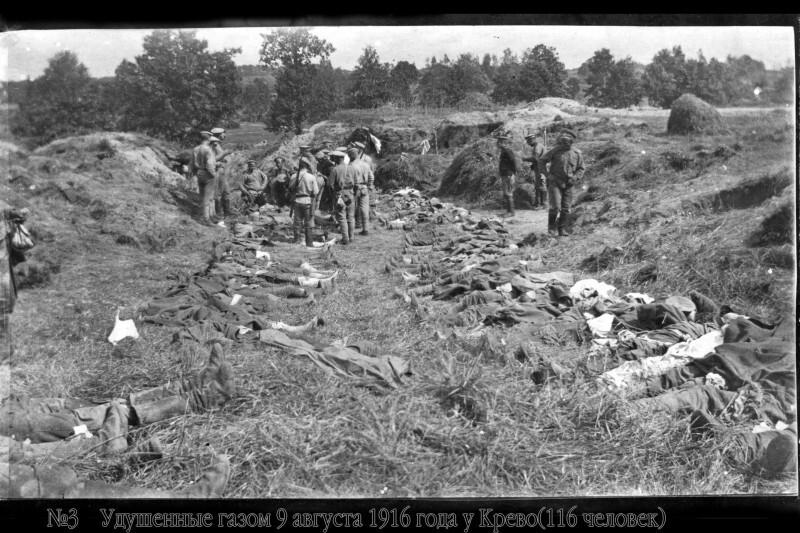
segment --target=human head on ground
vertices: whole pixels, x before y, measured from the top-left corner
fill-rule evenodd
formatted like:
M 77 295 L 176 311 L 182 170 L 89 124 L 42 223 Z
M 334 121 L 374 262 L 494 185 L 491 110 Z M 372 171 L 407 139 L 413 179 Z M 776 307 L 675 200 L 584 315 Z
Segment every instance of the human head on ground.
M 539 141 L 538 137 L 534 134 L 530 134 L 525 137 L 526 142 L 529 146 L 533 146 L 537 145 Z
M 557 144 L 564 146 L 572 146 L 577 136 L 575 132 L 571 130 L 565 128 L 560 131 L 557 140 Z
M 224 129 L 225 128 L 216 127 L 212 129 L 211 128 L 210 133 L 215 136 L 221 140 L 224 140 L 226 133 Z

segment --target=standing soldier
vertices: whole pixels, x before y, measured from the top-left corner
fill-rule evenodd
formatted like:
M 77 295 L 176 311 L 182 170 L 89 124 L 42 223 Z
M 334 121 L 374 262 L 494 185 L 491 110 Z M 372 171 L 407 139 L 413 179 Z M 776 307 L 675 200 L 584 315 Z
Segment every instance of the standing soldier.
M 271 169 L 269 173 L 269 182 L 268 186 L 271 202 L 280 207 L 285 206 L 287 199 L 286 197 L 288 184 L 288 171 L 283 167 L 284 157 L 279 156 L 274 158 L 275 168 Z
M 330 174 L 335 165 L 330 158 L 331 149 L 324 148 L 315 155 L 317 163 L 318 176 L 322 177 L 317 181 L 320 188 L 320 192 L 315 204 L 315 212 L 320 208 L 320 204 L 324 201 L 322 208 L 327 210 L 334 209 L 330 201 L 333 197 L 332 188 L 332 183 L 330 179 Z M 330 141 L 325 141 L 325 143 L 330 143 Z
M 231 209 L 230 196 L 230 188 L 226 176 L 223 171 L 223 163 L 230 153 L 225 150 L 221 147 L 221 141 L 225 139 L 226 133 L 224 129 L 219 127 L 211 129 L 211 133 L 218 139 L 217 143 L 214 147 L 214 151 L 217 168 L 217 187 L 215 199 L 215 211 L 218 216 L 223 215 L 227 217 L 235 215 Z
M 354 194 L 355 178 L 356 169 L 344 162 L 346 154 L 337 150 L 330 153 L 335 165 L 331 171 L 329 181 L 333 190 L 335 215 L 340 227 L 342 234 L 341 244 L 346 245 L 352 241 L 355 227 L 354 214 L 356 203 Z
M 538 160 L 544 153 L 544 148 L 535 134 L 528 134 L 525 138 L 528 145 L 532 147 L 532 156 L 522 158 L 523 161 L 531 163 L 531 169 L 534 175 L 535 196 L 533 208 L 536 208 L 540 206 L 545 207 L 547 203 L 547 190 L 543 175 L 539 169 Z
M 509 136 L 502 135 L 497 137 L 498 147 L 500 151 L 499 162 L 499 174 L 506 205 L 507 215 L 514 216 L 515 213 L 513 201 L 513 196 L 515 183 L 515 179 L 517 172 L 517 163 L 515 154 L 509 145 Z
M 559 236 L 570 236 L 569 228 L 571 212 L 571 207 L 574 195 L 574 185 L 582 178 L 585 171 L 583 159 L 581 152 L 572 146 L 576 138 L 576 134 L 568 129 L 564 129 L 559 133 L 556 146 L 544 154 L 539 161 L 539 171 L 546 175 L 550 205 L 548 217 L 548 234 L 555 235 L 557 226 Z M 547 174 L 547 163 L 551 164 Z
M 216 162 L 213 149 L 211 147 L 211 143 L 215 141 L 219 142 L 218 138 L 211 136 L 204 136 L 201 144 L 194 148 L 191 167 L 191 172 L 197 176 L 200 198 L 201 223 L 208 226 L 213 226 L 214 224 L 211 217 L 216 189 Z
M 357 155 L 357 159 L 361 160 L 364 164 L 369 174 L 368 179 L 369 183 L 373 183 L 374 179 L 374 163 L 371 157 L 365 153 L 365 144 L 361 142 L 355 142 L 351 145 L 356 151 Z M 357 209 L 355 214 L 356 228 L 363 228 L 362 234 L 366 235 L 368 233 L 363 233 L 366 229 L 368 225 L 363 224 L 362 219 L 362 213 L 361 209 Z M 366 211 L 367 216 L 366 220 L 370 221 L 370 204 L 368 199 Z M 369 191 L 373 190 L 371 184 Z M 351 152 L 348 149 L 348 154 Z M 352 156 L 349 157 L 353 160 Z
M 9 360 L 14 354 L 14 348 L 12 338 L 9 334 L 9 316 L 13 311 L 17 295 L 17 283 L 14 268 L 17 264 L 25 261 L 24 253 L 14 248 L 12 244 L 14 225 L 23 222 L 30 212 L 27 208 L 15 209 L 0 200 L 0 363 Z
M 315 157 L 318 161 L 322 158 L 324 150 L 325 151 L 329 152 L 333 151 L 333 141 L 327 139 L 322 142 L 322 146 L 315 151 Z
M 317 171 L 317 167 L 316 160 L 311 152 L 311 145 L 302 145 L 299 147 L 300 151 L 299 159 L 306 158 L 311 166 L 311 172 L 315 175 Z
M 362 223 L 362 230 L 360 234 L 364 236 L 369 235 L 369 199 L 373 186 L 374 177 L 371 169 L 365 161 L 360 159 L 358 150 L 356 147 L 349 149 L 347 153 L 351 160 L 350 167 L 354 168 L 355 174 L 354 178 L 355 184 L 356 216 L 360 216 Z
M 300 238 L 300 229 L 303 228 L 305 236 L 305 244 L 308 248 L 313 246 L 313 214 L 311 210 L 313 199 L 319 192 L 315 174 L 312 171 L 313 162 L 308 158 L 302 157 L 299 162 L 299 169 L 297 174 L 292 180 L 290 184 L 290 189 L 293 193 L 294 199 L 294 221 L 293 230 L 295 243 L 299 242 Z

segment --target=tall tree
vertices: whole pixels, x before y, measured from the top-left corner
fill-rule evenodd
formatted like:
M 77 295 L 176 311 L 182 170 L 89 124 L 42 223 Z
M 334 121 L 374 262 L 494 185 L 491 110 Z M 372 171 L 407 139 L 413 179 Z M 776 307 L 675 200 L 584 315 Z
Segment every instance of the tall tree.
M 271 99 L 271 89 L 267 82 L 262 78 L 255 78 L 252 82 L 244 85 L 242 90 L 240 112 L 244 120 L 260 122 L 265 122 L 267 118 L 269 111 Z
M 20 102 L 19 111 L 11 125 L 15 134 L 32 138 L 37 143 L 47 142 L 59 136 L 84 133 L 96 129 L 102 129 L 111 125 L 112 115 L 104 101 L 106 87 L 90 77 L 87 69 L 72 51 L 63 51 L 50 58 L 43 75 L 27 83 L 24 97 Z
M 404 61 L 399 61 L 393 68 L 390 75 L 390 92 L 392 100 L 401 105 L 410 105 L 413 101 L 413 89 L 419 78 L 420 74 L 415 64 Z
M 603 48 L 600 50 L 596 51 L 592 57 L 581 66 L 586 75 L 585 79 L 589 86 L 586 93 L 588 105 L 601 106 L 605 107 L 609 105 L 609 80 L 611 76 L 611 70 L 615 63 L 614 58 L 609 49 Z
M 316 76 L 314 80 L 312 94 L 312 103 L 309 118 L 310 122 L 316 122 L 325 119 L 338 109 L 342 108 L 345 102 L 345 86 L 348 81 L 347 76 L 342 69 L 334 69 L 329 59 L 322 59 L 317 69 Z
M 517 57 L 511 50 L 507 48 L 503 51 L 503 56 L 496 70 L 494 79 L 495 87 L 491 97 L 498 103 L 513 103 L 523 100 L 519 97 L 523 90 L 520 87 L 520 76 L 521 66 Z
M 268 125 L 274 131 L 289 129 L 298 134 L 302 132 L 303 123 L 310 118 L 316 104 L 314 98 L 314 84 L 318 69 L 312 62 L 317 59 L 327 59 L 335 49 L 331 44 L 312 34 L 306 29 L 279 28 L 268 34 L 262 34 L 262 44 L 259 61 L 267 67 L 274 68 L 281 66 L 276 82 L 276 97 L 270 111 Z
M 123 128 L 175 139 L 183 138 L 191 129 L 208 128 L 225 123 L 235 116 L 241 88 L 239 75 L 232 58 L 242 50 L 226 49 L 220 52 L 208 52 L 208 41 L 197 39 L 194 31 L 157 30 L 145 37 L 143 43 L 144 53 L 131 62 L 125 59 L 116 69 L 116 81 L 122 113 L 121 124 Z
M 388 64 L 382 64 L 374 47 L 368 45 L 364 49 L 351 76 L 350 106 L 357 108 L 374 108 L 383 104 L 389 99 L 390 93 L 389 85 L 391 68 Z
M 665 108 L 669 108 L 674 100 L 681 96 L 688 89 L 689 81 L 686 66 L 686 58 L 680 46 L 675 46 L 672 50 L 662 49 L 655 55 L 651 64 L 647 65 L 643 76 L 644 90 L 649 99 L 650 104 Z

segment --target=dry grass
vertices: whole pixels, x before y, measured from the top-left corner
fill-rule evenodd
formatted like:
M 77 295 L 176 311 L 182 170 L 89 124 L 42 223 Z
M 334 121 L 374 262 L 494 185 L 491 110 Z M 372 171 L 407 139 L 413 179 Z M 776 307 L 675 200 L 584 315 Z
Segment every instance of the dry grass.
M 646 416 L 624 424 L 609 414 L 622 400 L 599 389 L 585 366 L 585 347 L 568 344 L 536 346 L 538 354 L 572 370 L 572 376 L 537 386 L 529 377 L 540 363 L 510 358 L 501 341 L 513 339 L 509 331 L 495 330 L 489 340 L 461 342 L 417 318 L 412 308 L 392 295 L 401 278 L 382 269 L 389 256 L 402 250 L 403 233 L 377 228 L 348 247 L 335 247 L 335 264 L 302 247 L 276 246 L 273 259 L 293 264 L 306 259 L 319 268 L 341 270 L 334 291 L 321 296 L 313 307 L 276 307 L 271 316 L 295 324 L 320 314 L 327 324 L 312 335 L 317 341 L 368 340 L 410 361 L 414 374 L 402 388 L 390 392 L 361 381 L 328 377 L 307 361 L 254 343 L 228 343 L 224 348 L 237 376 L 237 396 L 220 410 L 180 416 L 129 431 L 132 444 L 156 435 L 164 446 L 165 458 L 136 467 L 123 456 L 108 458 L 86 455 L 65 462 L 90 478 L 154 488 L 182 488 L 206 467 L 213 452 L 232 454 L 233 475 L 224 496 L 235 498 L 294 497 L 396 497 L 660 495 L 786 493 L 796 490 L 793 478 L 768 481 L 725 459 L 723 439 L 691 440 L 683 417 Z M 141 323 L 135 309 L 207 263 L 213 240 L 225 237 L 225 231 L 197 226 L 184 211 L 163 201 L 163 191 L 133 180 L 111 181 L 88 169 L 94 181 L 86 191 L 91 207 L 68 203 L 63 196 L 16 191 L 12 201 L 33 208 L 29 226 L 42 237 L 33 257 L 61 266 L 48 281 L 23 291 L 11 323 L 19 354 L 13 370 L 13 391 L 30 396 L 77 396 L 103 400 L 151 387 L 200 369 L 207 358 L 207 347 L 170 344 L 173 329 Z M 716 159 L 695 178 L 698 144 L 733 146 L 750 124 L 734 118 L 729 136 L 674 139 L 637 129 L 635 136 L 625 137 L 625 127 L 592 134 L 584 152 L 591 164 L 584 213 L 606 212 L 580 226 L 574 239 L 538 239 L 535 246 L 520 248 L 519 257 L 536 254 L 550 266 L 613 283 L 621 289 L 667 296 L 695 288 L 722 302 L 768 318 L 793 310 L 792 269 L 775 266 L 769 278 L 762 257 L 773 245 L 750 248 L 741 243 L 778 207 L 769 203 L 751 208 L 713 213 L 683 212 L 676 207 L 684 199 L 736 181 L 769 163 L 785 160 L 792 146 L 772 139 L 744 146 L 739 155 Z M 158 251 L 117 244 L 116 228 L 148 232 L 154 216 L 160 231 L 175 231 L 175 244 Z M 136 321 L 142 338 L 112 347 L 106 340 L 117 308 Z M 622 177 L 632 157 L 645 149 L 659 170 L 638 178 L 634 189 Z M 607 247 L 623 250 L 589 272 L 580 268 L 582 259 Z M 657 266 L 656 280 L 632 283 L 632 273 L 649 262 Z M 683 169 L 658 153 L 668 151 L 693 158 Z M 508 224 L 514 238 L 521 241 L 531 225 Z

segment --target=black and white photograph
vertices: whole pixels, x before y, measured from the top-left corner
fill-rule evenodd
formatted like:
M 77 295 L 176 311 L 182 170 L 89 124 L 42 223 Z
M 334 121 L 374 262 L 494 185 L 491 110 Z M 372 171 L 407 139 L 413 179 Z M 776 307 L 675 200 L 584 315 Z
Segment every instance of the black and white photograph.
M 438 528 L 493 532 L 558 525 L 604 526 L 614 516 L 523 504 L 532 499 L 646 498 L 798 495 L 796 360 L 796 27 L 741 17 L 738 25 L 677 25 L 666 15 L 662 25 L 516 23 L 406 24 L 363 15 L 358 21 L 242 19 L 242 25 L 6 29 L 0 36 L 0 309 L 0 500 L 186 500 L 223 501 L 293 499 L 328 501 L 341 523 L 324 524 L 285 510 L 191 516 L 193 526 L 325 529 Z M 520 515 L 431 512 L 431 501 L 478 498 L 515 501 Z M 37 524 L 64 527 L 88 518 L 63 503 L 37 506 Z M 160 525 L 102 506 L 103 528 Z M 649 517 L 621 514 L 624 526 L 663 526 L 664 511 L 649 499 Z M 380 502 L 357 513 L 329 500 Z M 415 499 L 430 502 L 424 513 L 412 507 Z

